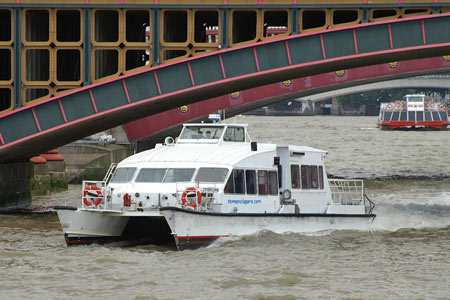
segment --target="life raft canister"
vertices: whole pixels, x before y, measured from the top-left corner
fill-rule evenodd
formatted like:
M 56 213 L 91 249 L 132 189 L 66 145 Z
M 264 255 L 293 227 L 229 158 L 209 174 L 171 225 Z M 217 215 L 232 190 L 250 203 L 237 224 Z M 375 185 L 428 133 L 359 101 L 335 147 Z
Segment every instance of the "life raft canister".
M 102 200 L 103 199 L 103 195 L 100 189 L 95 185 L 91 185 L 93 186 L 86 186 L 84 190 L 83 197 L 83 201 L 85 205 L 89 207 L 92 206 L 98 206 Z M 94 198 L 96 198 L 95 202 Z
M 182 194 L 181 201 L 182 199 L 182 204 L 188 206 L 195 208 L 197 206 L 197 202 L 200 204 L 202 199 L 202 196 L 200 190 L 195 188 L 196 187 L 188 187 Z M 187 201 L 188 196 L 190 198 L 192 198 L 196 196 L 198 201 L 191 203 Z

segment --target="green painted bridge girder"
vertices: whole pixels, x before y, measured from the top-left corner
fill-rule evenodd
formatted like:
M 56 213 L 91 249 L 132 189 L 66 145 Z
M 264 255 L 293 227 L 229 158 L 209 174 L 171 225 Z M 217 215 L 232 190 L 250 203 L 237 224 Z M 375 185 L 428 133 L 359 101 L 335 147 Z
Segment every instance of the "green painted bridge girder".
M 375 23 L 370 23 L 306 34 L 297 35 L 216 52 L 165 65 L 158 66 L 80 89 L 0 116 L 0 161 L 5 161 L 34 156 L 92 134 L 110 128 L 147 116 L 228 93 L 291 79 L 339 70 L 394 61 L 446 55 L 450 53 L 450 13 Z

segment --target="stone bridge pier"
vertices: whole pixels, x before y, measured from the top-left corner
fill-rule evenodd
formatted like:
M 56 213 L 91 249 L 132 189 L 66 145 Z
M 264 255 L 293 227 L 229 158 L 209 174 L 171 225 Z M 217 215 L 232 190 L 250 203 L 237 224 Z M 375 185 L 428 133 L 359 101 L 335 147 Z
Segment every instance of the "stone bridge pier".
M 33 176 L 33 170 L 32 163 L 27 159 L 25 160 L 0 163 L 0 211 L 8 209 L 15 209 L 25 207 L 31 204 L 31 188 L 30 181 Z

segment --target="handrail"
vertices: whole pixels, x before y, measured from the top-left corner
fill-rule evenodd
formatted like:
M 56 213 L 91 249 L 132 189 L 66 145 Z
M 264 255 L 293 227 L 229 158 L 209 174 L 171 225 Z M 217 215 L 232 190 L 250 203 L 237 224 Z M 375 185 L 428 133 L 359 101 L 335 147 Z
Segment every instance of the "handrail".
M 369 203 L 369 207 L 367 212 L 368 214 L 372 214 L 372 212 L 375 207 L 375 203 L 368 198 L 370 197 L 366 196 L 368 195 L 364 193 L 364 199 L 368 201 Z

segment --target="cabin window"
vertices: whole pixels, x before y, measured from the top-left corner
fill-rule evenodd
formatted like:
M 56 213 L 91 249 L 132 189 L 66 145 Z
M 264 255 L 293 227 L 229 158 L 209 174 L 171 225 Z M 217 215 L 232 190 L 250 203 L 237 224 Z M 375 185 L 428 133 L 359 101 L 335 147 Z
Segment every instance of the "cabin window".
M 245 142 L 244 128 L 240 127 L 228 127 L 225 133 L 224 137 L 224 141 Z
M 318 189 L 318 181 L 317 166 L 309 166 L 310 170 L 310 175 L 311 181 L 310 179 L 311 184 L 310 188 L 313 189 Z
M 185 127 L 179 138 L 180 139 L 219 139 L 221 136 L 223 131 L 223 127 L 219 127 L 197 126 L 189 126 Z
M 196 183 L 197 182 L 212 182 L 223 183 L 225 180 L 228 173 L 228 169 L 224 168 L 199 168 L 199 170 L 195 178 Z
M 193 168 L 178 168 L 174 169 L 170 168 L 172 169 L 168 169 L 166 175 L 164 179 L 164 182 L 182 182 L 191 181 L 192 178 L 195 171 L 195 169 Z
M 324 183 L 323 168 L 322 166 L 319 166 L 319 175 L 318 173 L 319 181 L 319 189 L 323 190 L 324 188 Z
M 110 182 L 117 183 L 129 182 L 132 178 L 136 170 L 136 168 L 117 168 Z
M 319 189 L 323 190 L 324 188 L 324 183 L 323 166 L 318 166 L 314 165 L 310 166 L 302 165 L 301 168 L 301 177 L 302 189 Z
M 301 183 L 302 189 L 310 189 L 310 171 L 309 166 L 302 165 L 301 168 Z
M 246 187 L 246 193 L 251 195 L 256 194 L 256 171 L 254 170 L 247 170 L 245 171 Z
M 268 193 L 268 178 L 267 171 L 258 170 L 258 187 L 259 195 L 267 195 Z
M 294 189 L 299 189 L 300 187 L 300 179 L 299 166 L 297 165 L 291 165 L 291 187 Z
M 241 170 L 235 169 L 230 176 L 224 190 L 225 193 L 238 194 L 244 194 L 244 185 L 245 187 L 244 180 L 244 170 Z
M 278 193 L 278 187 L 277 172 L 273 171 L 269 171 L 268 173 L 269 177 L 269 194 L 272 195 L 277 195 Z
M 159 182 L 163 182 L 164 177 L 167 169 L 157 169 L 143 168 L 145 169 L 141 169 L 135 181 L 138 182 L 154 182 L 152 183 Z
M 277 195 L 278 193 L 278 187 L 277 172 L 275 171 L 271 171 L 259 170 L 258 173 L 258 187 L 259 195 Z

